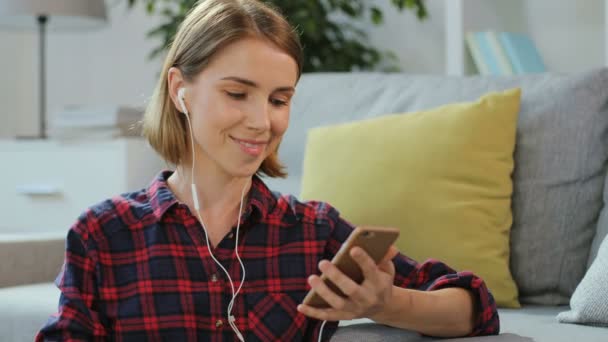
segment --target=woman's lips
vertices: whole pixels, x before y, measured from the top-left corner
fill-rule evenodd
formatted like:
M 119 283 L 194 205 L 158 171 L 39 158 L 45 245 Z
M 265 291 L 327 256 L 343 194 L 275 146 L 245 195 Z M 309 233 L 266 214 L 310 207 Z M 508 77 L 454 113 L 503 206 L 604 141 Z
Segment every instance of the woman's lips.
M 246 139 L 239 139 L 234 137 L 230 137 L 238 144 L 242 151 L 249 155 L 257 157 L 263 152 L 269 141 L 252 140 Z

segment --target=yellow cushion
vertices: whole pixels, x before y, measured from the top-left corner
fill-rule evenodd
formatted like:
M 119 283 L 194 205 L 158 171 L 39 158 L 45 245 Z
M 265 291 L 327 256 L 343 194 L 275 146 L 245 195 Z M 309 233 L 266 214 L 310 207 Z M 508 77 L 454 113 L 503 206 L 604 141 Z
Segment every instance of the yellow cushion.
M 309 132 L 304 164 L 301 197 L 306 200 L 319 200 L 328 202 L 337 208 L 344 218 L 356 225 L 376 225 L 398 227 L 402 231 L 397 247 L 405 254 L 421 262 L 429 258 L 439 259 L 459 271 L 470 270 L 485 280 L 500 307 L 519 307 L 517 288 L 509 269 L 509 238 L 512 221 L 511 207 L 513 159 L 517 118 L 520 105 L 520 89 L 512 89 L 507 91 L 487 94 L 476 102 L 451 104 L 430 110 L 412 113 L 391 115 L 335 126 L 316 128 Z

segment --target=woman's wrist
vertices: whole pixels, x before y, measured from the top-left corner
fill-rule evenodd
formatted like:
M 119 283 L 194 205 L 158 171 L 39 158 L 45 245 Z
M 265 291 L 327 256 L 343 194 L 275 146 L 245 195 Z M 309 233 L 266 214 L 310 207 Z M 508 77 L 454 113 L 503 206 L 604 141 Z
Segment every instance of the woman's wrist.
M 418 332 L 427 335 L 442 337 L 449 337 L 464 336 L 470 334 L 473 328 L 475 315 L 474 308 L 474 300 L 472 295 L 468 290 L 457 288 L 449 288 L 433 291 L 421 291 L 394 287 L 391 300 L 386 303 L 384 309 L 377 313 L 368 317 L 378 323 L 394 327 Z
M 404 319 L 404 313 L 411 312 L 413 300 L 412 296 L 413 294 L 411 290 L 406 289 L 395 286 L 393 286 L 391 299 L 386 302 L 384 308 L 377 313 L 370 316 L 368 318 L 380 324 L 395 326 L 402 326 Z

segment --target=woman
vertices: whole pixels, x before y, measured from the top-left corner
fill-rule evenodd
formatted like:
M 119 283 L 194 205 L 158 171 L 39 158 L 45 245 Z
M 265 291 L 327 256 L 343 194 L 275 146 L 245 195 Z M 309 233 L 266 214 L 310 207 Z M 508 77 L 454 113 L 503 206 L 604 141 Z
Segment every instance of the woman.
M 166 59 L 161 77 L 144 119 L 144 134 L 161 157 L 176 165 L 176 171 L 162 171 L 148 188 L 109 199 L 88 209 L 69 230 L 64 267 L 56 280 L 61 292 L 58 311 L 37 334 L 37 340 L 110 339 L 126 341 L 157 340 L 192 341 L 200 340 L 305 341 L 330 338 L 339 320 L 368 317 L 380 323 L 436 336 L 498 334 L 498 318 L 494 301 L 482 280 L 469 273 L 457 273 L 442 263 L 431 261 L 419 264 L 399 253 L 377 265 L 360 248 L 352 253 L 365 273 L 365 280 L 360 286 L 328 263 L 353 229 L 328 203 L 300 202 L 296 198 L 272 193 L 259 176 L 282 177 L 286 175 L 277 157 L 278 146 L 289 124 L 290 104 L 302 68 L 302 52 L 296 33 L 276 11 L 256 0 L 209 0 L 200 2 L 182 23 Z M 310 287 L 316 290 L 332 307 L 324 310 L 300 304 Z M 318 273 L 324 272 L 348 297 L 340 297 L 319 280 Z M 322 333 L 322 321 L 329 321 Z

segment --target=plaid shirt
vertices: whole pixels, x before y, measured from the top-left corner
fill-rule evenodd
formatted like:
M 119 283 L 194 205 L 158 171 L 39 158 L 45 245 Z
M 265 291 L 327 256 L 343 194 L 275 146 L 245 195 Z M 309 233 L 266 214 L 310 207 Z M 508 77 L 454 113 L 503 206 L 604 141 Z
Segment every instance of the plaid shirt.
M 231 287 L 223 272 L 210 257 L 201 225 L 184 204 L 180 204 L 166 183 L 172 171 L 163 171 L 146 189 L 112 198 L 88 209 L 70 229 L 67 236 L 65 262 L 55 282 L 61 291 L 58 313 L 52 315 L 36 337 L 36 341 L 110 340 L 123 341 L 234 341 L 236 337 L 226 320 L 228 303 L 231 299 Z M 318 273 L 317 263 L 323 259 L 331 259 L 353 229 L 330 205 L 320 202 L 300 202 L 292 196 L 282 196 L 269 190 L 260 178 L 255 175 L 241 222 L 239 252 L 246 269 L 246 278 L 233 310 L 237 326 L 247 341 L 316 341 L 321 322 L 303 315 L 295 309 L 310 288 L 306 280 L 309 275 Z M 457 273 L 442 263 L 432 260 L 420 264 L 400 254 L 393 259 L 396 269 L 394 285 L 423 290 L 435 290 L 448 287 L 462 287 L 472 291 L 479 302 L 477 321 L 472 335 L 498 334 L 499 322 L 494 300 L 482 280 L 467 272 Z M 229 272 L 237 288 L 240 283 L 242 269 L 234 256 L 235 228 L 214 249 L 215 256 Z M 323 331 L 324 341 L 337 329 L 337 322 L 328 322 Z

